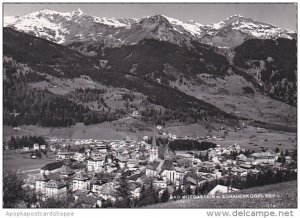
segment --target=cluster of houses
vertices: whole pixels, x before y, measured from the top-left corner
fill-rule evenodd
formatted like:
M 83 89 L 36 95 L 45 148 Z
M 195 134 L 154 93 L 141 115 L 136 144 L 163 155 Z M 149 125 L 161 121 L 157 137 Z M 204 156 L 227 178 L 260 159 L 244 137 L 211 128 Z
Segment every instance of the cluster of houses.
M 100 207 L 106 201 L 114 202 L 118 197 L 118 189 L 120 176 L 126 173 L 126 178 L 128 182 L 131 195 L 130 198 L 139 198 L 143 185 L 151 183 L 161 195 L 166 188 L 171 194 L 178 187 L 184 188 L 188 186 L 193 190 L 207 182 L 218 180 L 230 173 L 239 176 L 245 176 L 249 173 L 259 173 L 259 165 L 266 165 L 274 166 L 278 165 L 277 159 L 279 155 L 269 151 L 253 153 L 248 157 L 244 155 L 242 150 L 239 145 L 231 145 L 223 148 L 219 146 L 206 150 L 206 160 L 199 158 L 200 153 L 195 152 L 177 153 L 168 149 L 167 145 L 156 140 L 154 133 L 150 144 L 143 141 L 112 141 L 105 143 L 92 144 L 80 152 L 61 151 L 56 154 L 56 162 L 50 163 L 42 167 L 39 174 L 35 179 L 35 186 L 36 192 L 41 194 L 45 198 L 66 198 L 68 194 L 72 194 L 76 201 L 86 206 L 95 207 Z M 234 152 L 238 154 L 234 160 L 227 157 Z M 228 190 L 219 185 L 213 191 Z M 74 163 L 80 163 L 79 167 L 73 167 Z
M 32 149 L 29 148 L 31 147 L 25 147 L 27 146 L 23 147 L 23 151 L 27 151 L 34 150 L 32 151 L 39 150 L 46 150 L 46 145 L 39 145 L 38 143 L 34 143 Z

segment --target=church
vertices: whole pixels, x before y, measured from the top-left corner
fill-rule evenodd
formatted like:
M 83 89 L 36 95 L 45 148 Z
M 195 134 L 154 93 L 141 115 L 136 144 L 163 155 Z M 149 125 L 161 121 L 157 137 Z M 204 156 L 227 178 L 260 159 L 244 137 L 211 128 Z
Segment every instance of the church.
M 163 139 L 162 138 L 156 139 L 155 134 L 155 128 L 153 128 L 153 134 L 151 146 L 150 153 L 149 162 L 152 162 L 157 159 L 164 160 L 164 157 L 165 153 L 168 149 L 168 143 Z M 157 145 L 158 143 L 158 147 Z

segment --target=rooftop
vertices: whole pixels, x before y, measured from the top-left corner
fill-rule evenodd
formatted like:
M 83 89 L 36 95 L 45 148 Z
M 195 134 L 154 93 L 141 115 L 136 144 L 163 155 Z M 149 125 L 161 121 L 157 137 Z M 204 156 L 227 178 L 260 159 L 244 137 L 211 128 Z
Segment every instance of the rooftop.
M 276 156 L 268 151 L 265 152 L 255 153 L 251 154 L 251 157 L 257 157 L 255 158 L 266 157 L 274 157 Z
M 52 162 L 54 163 L 50 163 L 45 165 L 40 169 L 43 170 L 49 170 L 49 171 L 53 170 L 58 169 L 64 166 L 64 163 L 62 162 Z
M 62 181 L 55 180 L 51 180 L 47 183 L 46 187 L 49 188 L 54 188 L 58 189 L 62 188 L 66 186 L 66 183 Z
M 76 174 L 76 175 L 73 180 L 78 180 L 82 181 L 89 180 L 89 179 L 86 175 L 85 176 L 83 172 L 79 172 L 77 173 Z
M 88 160 L 97 161 L 103 161 L 103 158 L 99 156 L 92 156 L 88 158 Z

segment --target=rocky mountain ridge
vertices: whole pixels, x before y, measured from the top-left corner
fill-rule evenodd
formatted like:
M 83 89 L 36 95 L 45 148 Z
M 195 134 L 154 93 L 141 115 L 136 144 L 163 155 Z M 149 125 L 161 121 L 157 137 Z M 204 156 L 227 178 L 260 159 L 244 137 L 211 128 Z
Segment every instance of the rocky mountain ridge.
M 4 17 L 4 26 L 11 27 L 19 31 L 22 31 L 61 44 L 67 44 L 79 41 L 103 41 L 106 46 L 113 47 L 123 45 L 135 44 L 142 40 L 151 38 L 170 42 L 182 45 L 191 46 L 191 41 L 195 40 L 204 43 L 219 47 L 233 48 L 241 44 L 248 39 L 254 38 L 263 39 L 275 39 L 279 38 L 296 39 L 296 32 L 290 30 L 286 30 L 248 18 L 238 15 L 231 16 L 225 20 L 218 23 L 207 25 L 203 25 L 194 21 L 189 21 L 185 22 L 162 15 L 156 15 L 139 18 L 126 18 L 126 19 L 102 17 L 90 16 L 84 13 L 80 8 L 71 12 L 59 12 L 51 10 L 42 10 L 18 17 L 10 16 Z

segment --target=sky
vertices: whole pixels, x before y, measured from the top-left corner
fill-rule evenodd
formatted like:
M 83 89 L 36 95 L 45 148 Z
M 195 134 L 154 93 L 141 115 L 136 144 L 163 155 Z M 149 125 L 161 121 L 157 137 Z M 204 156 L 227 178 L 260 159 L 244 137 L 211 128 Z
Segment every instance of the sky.
M 164 15 L 184 21 L 193 20 L 202 24 L 209 24 L 219 22 L 235 14 L 239 14 L 245 17 L 249 17 L 255 20 L 271 24 L 286 29 L 297 30 L 297 5 L 294 3 L 229 3 L 179 3 L 116 3 L 113 4 L 109 3 L 71 3 L 67 4 L 51 3 L 53 4 L 45 3 L 40 4 L 36 3 L 25 4 L 27 3 L 3 3 L 3 12 L 4 16 L 12 15 L 17 16 L 23 15 L 43 9 L 55 10 L 61 12 L 70 12 L 79 8 L 89 15 L 103 17 L 115 17 L 120 18 L 141 17 L 158 14 Z

